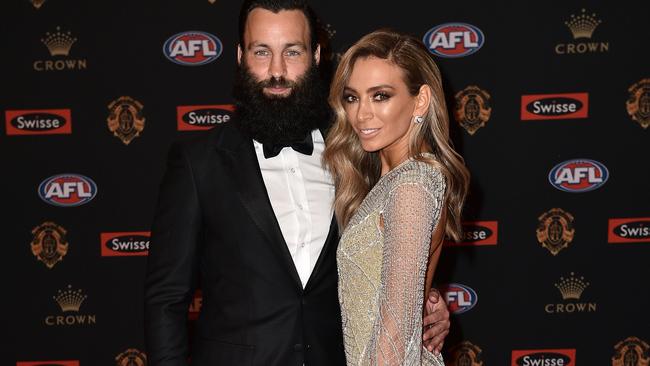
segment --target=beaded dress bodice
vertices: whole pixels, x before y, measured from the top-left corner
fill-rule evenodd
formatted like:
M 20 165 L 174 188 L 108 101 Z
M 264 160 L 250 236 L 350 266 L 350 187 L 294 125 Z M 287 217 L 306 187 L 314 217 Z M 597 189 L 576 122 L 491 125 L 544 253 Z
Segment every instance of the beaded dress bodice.
M 441 171 L 429 163 L 409 159 L 384 175 L 367 195 L 344 230 L 337 251 L 337 261 L 339 276 L 339 300 L 341 307 L 346 358 L 348 365 L 424 365 L 445 366 L 441 356 L 435 356 L 422 346 L 422 315 L 425 279 L 432 233 L 439 220 L 444 197 L 445 181 Z

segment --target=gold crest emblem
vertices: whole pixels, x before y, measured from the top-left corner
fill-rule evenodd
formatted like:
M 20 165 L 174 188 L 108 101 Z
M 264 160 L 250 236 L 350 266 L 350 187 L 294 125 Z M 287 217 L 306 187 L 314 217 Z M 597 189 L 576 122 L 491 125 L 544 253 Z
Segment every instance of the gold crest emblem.
M 538 217 L 539 223 L 536 233 L 538 242 L 545 248 L 549 250 L 551 254 L 556 255 L 563 249 L 567 247 L 572 241 L 574 237 L 575 231 L 572 224 L 574 219 L 572 215 L 559 208 L 554 208 Z
M 108 108 L 110 113 L 107 119 L 109 129 L 116 137 L 120 138 L 126 146 L 136 137 L 140 135 L 144 128 L 145 120 L 142 113 L 143 105 L 139 102 L 127 96 L 123 96 L 109 104 Z
M 468 341 L 464 341 L 451 348 L 449 352 L 450 358 L 445 360 L 446 365 L 451 366 L 482 366 L 483 364 L 481 357 L 482 350 L 477 346 Z
M 480 128 L 485 126 L 489 119 L 491 114 L 490 97 L 489 93 L 475 86 L 469 86 L 455 95 L 455 103 L 454 118 L 471 136 Z
M 650 79 L 644 79 L 631 86 L 628 90 L 630 95 L 626 103 L 627 111 L 634 121 L 638 122 L 644 129 L 650 126 Z
M 116 362 L 116 366 L 146 366 L 147 362 L 147 358 L 145 354 L 136 349 L 128 349 L 121 353 L 115 358 Z
M 46 0 L 30 0 L 30 1 L 35 8 L 38 9 L 42 6 L 45 1 Z
M 60 226 L 52 222 L 44 222 L 44 223 L 36 227 L 31 231 L 34 237 L 31 243 L 31 252 L 50 269 L 57 263 L 62 260 L 67 253 L 69 245 L 65 237 L 66 233 L 66 230 Z
M 612 366 L 650 366 L 650 347 L 647 343 L 635 337 L 629 337 L 614 346 L 615 350 L 615 354 L 612 358 Z

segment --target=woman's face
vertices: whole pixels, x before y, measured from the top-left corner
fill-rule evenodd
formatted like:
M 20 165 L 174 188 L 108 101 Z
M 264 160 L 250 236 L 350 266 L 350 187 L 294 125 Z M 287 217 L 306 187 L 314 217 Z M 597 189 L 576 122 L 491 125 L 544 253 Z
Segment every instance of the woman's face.
M 383 154 L 388 154 L 394 157 L 400 157 L 408 152 L 408 142 L 416 105 L 416 97 L 410 94 L 404 81 L 404 76 L 401 68 L 386 60 L 373 57 L 356 59 L 351 74 L 343 93 L 343 105 L 349 122 L 358 136 L 364 150 L 370 152 L 379 151 Z

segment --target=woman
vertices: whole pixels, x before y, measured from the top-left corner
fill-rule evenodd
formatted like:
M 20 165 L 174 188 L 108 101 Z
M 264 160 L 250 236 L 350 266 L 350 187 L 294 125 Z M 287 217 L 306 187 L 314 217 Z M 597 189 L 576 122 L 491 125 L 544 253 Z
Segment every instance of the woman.
M 327 138 L 324 161 L 334 176 L 336 188 L 334 208 L 340 227 L 344 228 L 337 254 L 339 277 L 339 299 L 341 306 L 346 357 L 348 365 L 444 365 L 441 355 L 435 356 L 422 346 L 422 310 L 425 292 L 430 286 L 445 234 L 457 240 L 461 237 L 460 213 L 467 191 L 469 175 L 461 157 L 451 148 L 448 119 L 439 71 L 423 44 L 418 39 L 391 31 L 379 30 L 363 37 L 344 54 L 337 69 L 330 91 L 329 102 L 335 112 L 336 120 Z

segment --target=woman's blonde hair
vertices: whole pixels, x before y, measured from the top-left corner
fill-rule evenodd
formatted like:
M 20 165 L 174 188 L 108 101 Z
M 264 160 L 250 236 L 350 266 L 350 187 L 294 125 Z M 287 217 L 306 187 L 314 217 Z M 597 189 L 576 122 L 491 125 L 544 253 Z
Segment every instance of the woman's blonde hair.
M 342 56 L 331 85 L 329 103 L 334 112 L 335 121 L 327 137 L 323 161 L 333 175 L 336 189 L 334 209 L 341 230 L 345 227 L 367 194 L 380 178 L 381 164 L 377 152 L 367 152 L 363 149 L 357 136 L 347 119 L 343 104 L 343 92 L 357 59 L 371 57 L 387 60 L 397 66 L 403 71 L 404 81 L 411 95 L 417 96 L 422 85 L 428 85 L 431 90 L 430 102 L 423 122 L 415 125 L 409 143 L 409 156 L 438 166 L 445 177 L 447 189 L 445 193 L 446 213 L 447 220 L 445 230 L 446 234 L 455 240 L 460 240 L 462 235 L 461 214 L 469 183 L 469 173 L 462 158 L 453 148 L 449 136 L 449 122 L 439 69 L 432 59 L 426 47 L 416 38 L 389 30 L 378 30 L 363 37 L 357 42 Z M 435 159 L 428 159 L 420 154 L 431 151 Z

